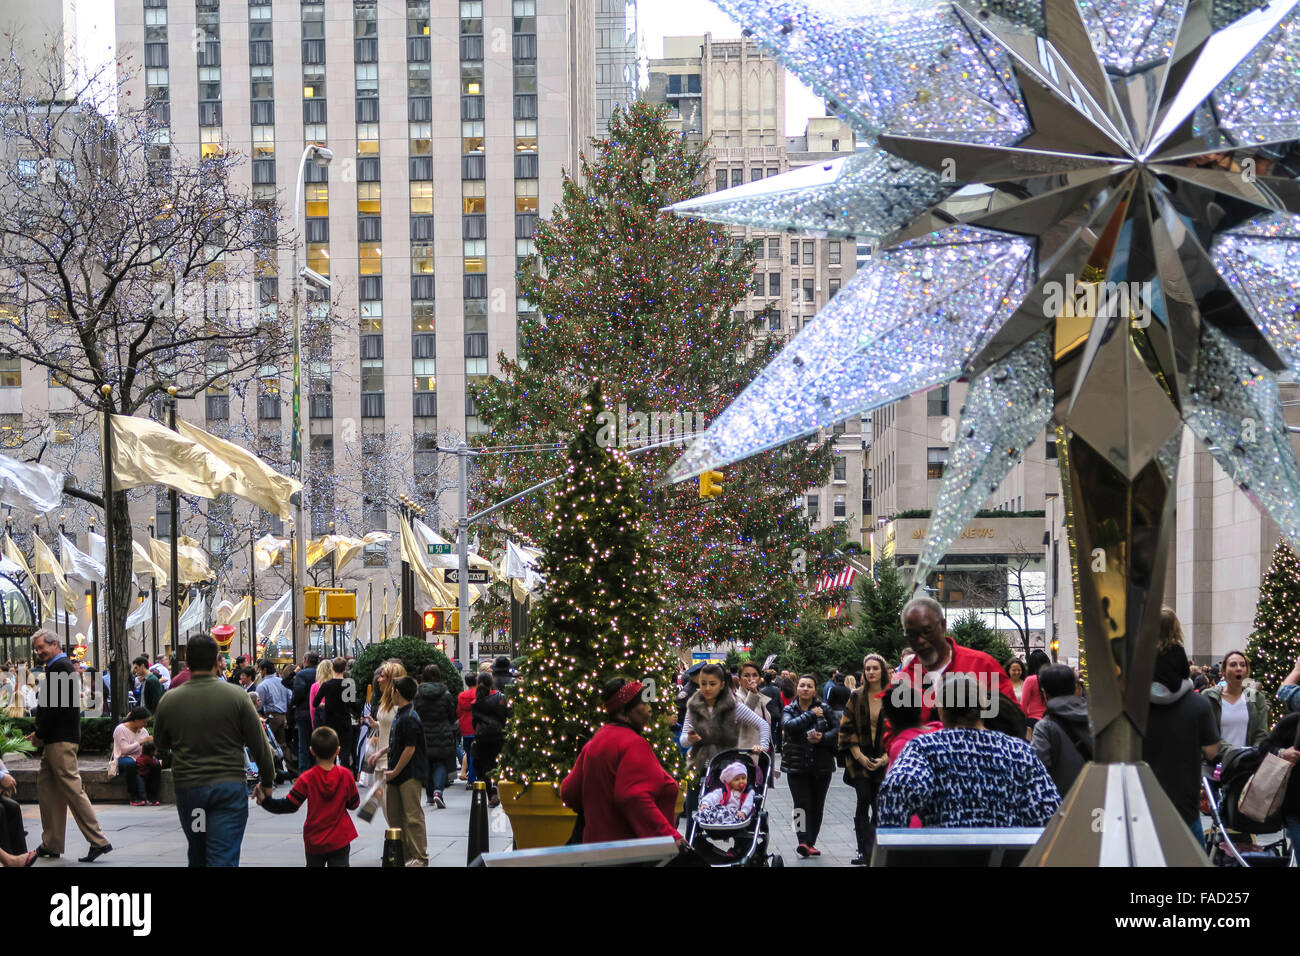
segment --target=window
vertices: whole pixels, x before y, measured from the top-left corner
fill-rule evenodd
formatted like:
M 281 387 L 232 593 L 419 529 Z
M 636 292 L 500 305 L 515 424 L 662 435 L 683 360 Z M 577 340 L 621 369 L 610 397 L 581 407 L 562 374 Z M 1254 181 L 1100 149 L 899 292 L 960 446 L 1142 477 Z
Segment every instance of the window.
M 838 278 L 830 278 L 828 281 L 828 300 L 834 298 L 840 290 L 841 286 L 841 280 Z
M 814 258 L 815 242 L 806 240 L 803 244 L 803 256 L 802 261 L 804 265 L 810 265 L 814 264 Z
M 370 96 L 378 94 L 378 64 L 357 63 L 355 67 L 356 83 L 356 91 L 358 96 Z
M 432 91 L 431 82 L 431 64 L 427 62 L 409 62 L 408 67 L 408 96 L 430 96 Z
M 325 242 L 315 242 L 307 244 L 307 258 L 309 268 L 325 276 L 329 276 L 330 268 L 329 244 Z
M 847 459 L 842 456 L 837 456 L 833 461 L 833 480 L 837 482 L 843 482 L 847 480 Z
M 411 258 L 412 274 L 434 274 L 434 255 L 432 243 L 411 245 Z
M 376 275 L 382 273 L 382 250 L 379 242 L 363 242 L 359 244 L 360 275 Z
M 76 414 L 64 413 L 52 413 L 51 418 L 52 430 L 52 441 L 57 444 L 66 444 L 72 442 L 78 431 Z
M 415 214 L 433 214 L 433 182 L 412 181 L 409 185 L 410 191 L 410 213 Z
M 807 511 L 807 515 L 808 519 L 815 522 L 820 521 L 820 507 L 818 495 L 808 495 L 806 499 Z
M 837 521 L 845 519 L 847 514 L 846 509 L 846 496 L 841 494 L 835 495 L 833 507 L 833 516 Z
M 779 331 L 781 328 L 781 311 L 776 309 L 769 309 L 768 314 L 769 331 Z
M 0 357 L 0 387 L 22 387 L 21 360 L 16 356 L 11 357 Z
M 780 284 L 781 274 L 778 272 L 768 273 L 768 295 L 771 297 L 779 297 L 781 293 Z
M 744 172 L 743 168 L 736 168 L 731 170 L 731 186 L 734 187 L 742 185 Z
M 1055 437 L 1049 435 L 1046 440 L 1045 449 L 1045 460 L 1056 460 L 1058 457 L 1057 441 Z
M 728 187 L 727 171 L 726 169 L 716 169 L 716 190 L 719 191 L 724 190 Z
M 763 179 L 763 168 L 753 168 L 751 171 L 751 181 L 759 181 Z
M 761 296 L 764 294 L 765 284 L 763 274 L 756 272 L 753 277 L 753 294 L 756 296 Z
M 814 280 L 811 278 L 806 278 L 802 280 L 803 298 L 804 302 L 814 302 Z
M 327 217 L 329 213 L 329 189 L 328 184 L 306 184 L 305 189 L 305 216 L 309 218 Z
M 927 448 L 927 480 L 942 479 L 947 461 L 948 449 L 944 447 L 934 448 Z
M 436 391 L 436 358 L 413 359 L 414 392 L 431 392 Z
M 790 265 L 799 265 L 799 240 L 792 240 L 790 247 Z
M 380 357 L 375 359 L 361 359 L 361 392 L 378 392 L 383 390 L 383 361 Z
M 516 213 L 538 213 L 538 179 L 521 179 L 515 181 L 516 203 Z
M 828 245 L 829 264 L 833 265 L 837 265 L 841 264 L 841 242 L 837 241 L 830 241 Z
M 381 211 L 381 203 L 380 196 L 381 188 L 379 183 L 369 182 L 357 182 L 358 213 L 368 215 L 378 215 Z
M 949 415 L 949 386 L 945 385 L 927 392 L 927 415 L 931 417 L 941 417 Z

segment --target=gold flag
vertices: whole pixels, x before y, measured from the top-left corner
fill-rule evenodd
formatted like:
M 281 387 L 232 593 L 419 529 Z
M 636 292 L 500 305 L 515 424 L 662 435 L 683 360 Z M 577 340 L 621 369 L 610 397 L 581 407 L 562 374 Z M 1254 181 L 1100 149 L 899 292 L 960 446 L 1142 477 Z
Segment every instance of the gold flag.
M 289 546 L 289 538 L 276 538 L 270 533 L 257 540 L 254 545 L 254 553 L 257 571 L 265 571 L 275 565 L 282 564 L 284 552 Z
M 401 518 L 401 545 L 402 557 L 411 567 L 414 575 L 421 589 L 440 606 L 448 606 L 453 603 L 450 593 L 438 579 L 438 575 L 426 565 L 409 522 L 406 518 Z
M 119 490 L 154 484 L 175 488 L 179 492 L 206 498 L 216 498 L 231 475 L 231 468 L 210 450 L 192 439 L 149 419 L 131 416 L 110 415 L 113 450 L 112 459 L 114 486 Z
M 183 584 L 194 584 L 214 579 L 207 557 L 199 547 L 198 542 L 182 534 L 177 552 L 178 566 L 178 583 Z M 169 542 L 153 537 L 150 541 L 150 549 L 153 562 L 163 568 L 170 568 L 171 552 Z
M 334 546 L 333 536 L 326 536 L 316 539 L 309 539 L 305 557 L 306 567 L 310 568 L 332 551 Z
M 177 421 L 180 434 L 192 440 L 209 451 L 227 466 L 229 473 L 222 479 L 219 491 L 234 495 L 250 502 L 268 512 L 287 520 L 291 515 L 290 496 L 300 491 L 303 485 L 298 480 L 278 473 L 250 451 L 234 443 L 224 440 L 183 421 Z
M 55 586 L 63 597 L 65 611 L 71 614 L 75 614 L 79 608 L 77 600 L 68 584 L 60 563 L 45 543 L 37 536 L 33 534 L 35 569 L 38 574 L 50 574 L 54 579 Z
M 22 551 L 13 539 L 11 535 L 6 535 L 4 549 L 5 556 L 17 564 L 26 574 L 29 581 L 35 580 L 33 575 Z
M 334 556 L 334 568 L 336 574 L 341 573 L 344 567 L 360 553 L 369 542 L 365 539 L 346 535 L 332 535 L 333 543 L 332 552 Z
M 132 569 L 135 574 L 139 575 L 143 574 L 151 576 L 154 580 L 155 586 L 165 586 L 168 579 L 168 571 L 153 560 L 149 554 L 139 542 L 132 539 L 133 560 Z
M 53 600 L 53 592 L 48 592 L 38 589 L 39 594 L 42 607 L 42 622 L 48 620 L 52 621 L 56 618 Z

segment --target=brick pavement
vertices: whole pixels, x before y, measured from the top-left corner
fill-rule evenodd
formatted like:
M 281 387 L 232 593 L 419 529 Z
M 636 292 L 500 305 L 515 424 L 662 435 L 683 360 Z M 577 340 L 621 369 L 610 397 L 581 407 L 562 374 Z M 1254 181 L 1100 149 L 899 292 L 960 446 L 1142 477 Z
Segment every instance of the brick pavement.
M 816 847 L 823 852 L 820 857 L 801 859 L 796 852 L 797 841 L 791 823 L 794 804 L 784 775 L 768 790 L 768 807 L 772 830 L 771 848 L 782 856 L 786 866 L 810 867 L 827 866 L 850 866 L 852 858 L 857 855 L 856 841 L 853 825 L 853 817 L 856 805 L 856 792 L 843 781 L 843 771 L 836 769 L 827 796 L 823 823 Z

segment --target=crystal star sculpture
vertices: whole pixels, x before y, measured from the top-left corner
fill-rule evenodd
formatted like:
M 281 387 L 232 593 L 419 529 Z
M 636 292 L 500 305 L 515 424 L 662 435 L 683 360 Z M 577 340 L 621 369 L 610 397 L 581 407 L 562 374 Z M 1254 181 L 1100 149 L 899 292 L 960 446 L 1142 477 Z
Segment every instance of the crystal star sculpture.
M 1300 148 L 1300 0 L 1263 3 L 1202 0 L 872 0 L 818 4 L 788 0 L 714 0 L 775 57 L 829 101 L 869 144 L 856 155 L 677 204 L 673 211 L 722 223 L 869 240 L 878 246 L 870 261 L 675 463 L 666 480 L 680 482 L 927 388 L 963 377 L 971 386 L 914 580 L 919 585 L 1027 447 L 1047 426 L 1056 429 L 1076 580 L 1076 608 L 1089 666 L 1089 697 L 1100 773 L 1085 774 L 1063 806 L 1045 863 L 1071 848 L 1110 862 L 1204 861 L 1166 817 L 1171 808 L 1141 760 L 1183 423 L 1294 545 L 1300 545 L 1300 474 L 1284 420 L 1276 375 L 1300 372 Z M 1128 834 L 1123 845 L 1070 827 L 1091 798 Z

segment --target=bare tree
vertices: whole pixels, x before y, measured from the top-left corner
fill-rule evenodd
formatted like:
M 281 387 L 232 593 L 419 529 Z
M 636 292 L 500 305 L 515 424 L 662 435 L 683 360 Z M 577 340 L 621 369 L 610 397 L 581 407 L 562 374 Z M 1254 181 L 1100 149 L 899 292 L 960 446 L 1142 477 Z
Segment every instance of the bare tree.
M 993 612 L 995 621 L 1005 619 L 1016 634 L 1017 642 L 1026 658 L 1032 649 L 1031 642 L 1033 635 L 1042 631 L 1032 626 L 1033 619 L 1042 617 L 1046 611 L 1045 573 L 1043 569 L 1042 557 L 1033 553 L 1014 537 L 1011 542 L 1011 551 L 998 566 L 998 586 L 976 584 L 970 588 L 966 601 L 968 605 L 987 608 Z
M 184 398 L 204 394 L 210 387 L 281 360 L 290 344 L 284 323 L 263 302 L 263 280 L 275 277 L 280 216 L 276 204 L 257 201 L 231 181 L 239 157 L 220 150 L 196 158 L 173 153 L 151 103 L 133 109 L 122 95 L 115 106 L 103 93 L 104 75 L 75 75 L 70 89 L 58 62 L 24 62 L 12 54 L 0 67 L 0 177 L 0 304 L 7 312 L 0 326 L 0 354 L 49 370 L 86 418 L 98 411 L 128 415 L 147 409 L 174 383 Z M 109 619 L 114 717 L 120 717 L 126 698 L 127 666 L 124 623 L 131 594 L 131 526 L 126 492 L 115 491 L 106 507 L 112 523 L 115 558 Z

